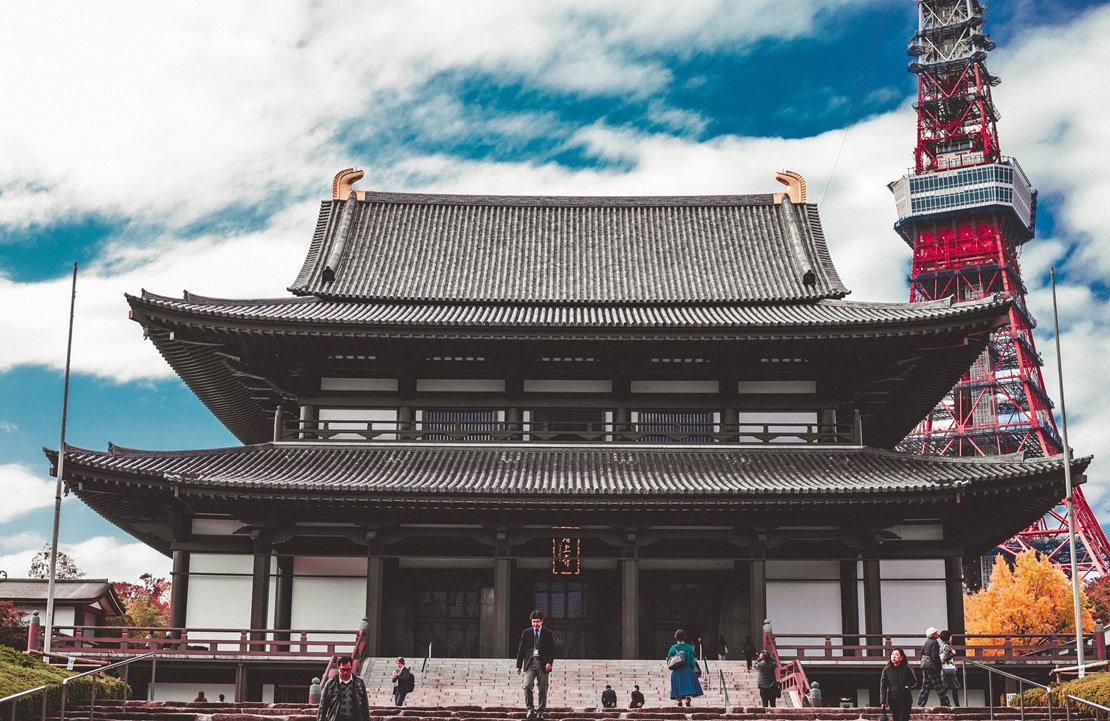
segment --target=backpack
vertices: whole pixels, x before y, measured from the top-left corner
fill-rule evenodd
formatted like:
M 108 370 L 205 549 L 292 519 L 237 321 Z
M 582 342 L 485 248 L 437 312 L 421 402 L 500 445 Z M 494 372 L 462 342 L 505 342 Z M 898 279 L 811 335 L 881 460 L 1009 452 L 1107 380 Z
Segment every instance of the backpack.
M 405 667 L 401 673 L 399 678 L 399 682 L 405 684 L 408 692 L 412 692 L 415 687 L 415 676 L 408 667 Z

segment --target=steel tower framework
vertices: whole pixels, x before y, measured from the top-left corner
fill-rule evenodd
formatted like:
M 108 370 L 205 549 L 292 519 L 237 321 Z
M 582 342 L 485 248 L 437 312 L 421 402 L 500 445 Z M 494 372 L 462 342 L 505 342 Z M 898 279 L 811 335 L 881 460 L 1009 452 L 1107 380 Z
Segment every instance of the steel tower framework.
M 1005 324 L 996 330 L 986 350 L 946 397 L 899 446 L 902 451 L 941 455 L 995 455 L 1022 452 L 1039 457 L 1062 453 L 1062 443 L 1045 388 L 1032 331 L 1036 323 L 1027 309 L 1018 260 L 1020 247 L 1034 237 L 1037 193 L 1015 160 L 1001 156 L 997 135 L 998 116 L 990 91 L 1000 81 L 986 70 L 985 57 L 995 45 L 983 30 L 985 7 L 975 0 L 918 0 L 919 26 L 909 45 L 910 71 L 918 75 L 917 138 L 913 171 L 889 186 L 895 195 L 899 219 L 894 227 L 913 251 L 910 302 L 951 299 L 956 303 L 1001 293 L 1014 299 Z M 1070 574 L 1066 500 L 1027 530 L 998 548 L 1012 555 L 1033 547 Z M 1077 536 L 1077 569 L 1083 577 L 1106 574 L 1110 565 L 1110 546 L 1079 488 L 1073 489 Z

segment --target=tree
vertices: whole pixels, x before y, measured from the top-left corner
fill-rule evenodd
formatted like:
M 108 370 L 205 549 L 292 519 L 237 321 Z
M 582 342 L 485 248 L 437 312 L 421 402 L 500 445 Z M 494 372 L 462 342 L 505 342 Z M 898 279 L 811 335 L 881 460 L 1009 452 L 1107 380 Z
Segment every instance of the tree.
M 72 559 L 62 551 L 58 551 L 55 573 L 55 579 L 77 579 L 82 578 L 86 575 L 84 571 L 80 570 Z M 33 557 L 28 575 L 31 578 L 48 579 L 50 574 L 50 564 L 51 552 L 50 545 L 47 545 Z
M 996 557 L 988 587 L 965 598 L 965 626 L 968 634 L 1027 635 L 1026 643 L 1014 646 L 1024 650 L 1051 642 L 1048 635 L 1071 633 L 1075 631 L 1073 593 L 1069 579 L 1047 559 L 1031 549 L 1016 555 L 1013 570 L 1002 555 Z M 1081 594 L 1081 623 L 1084 631 L 1092 630 L 1095 623 Z M 968 645 L 996 645 L 1001 640 L 968 638 Z M 1002 650 L 988 651 L 984 655 L 1000 655 Z
M 20 650 L 26 648 L 28 628 L 24 618 L 26 614 L 15 606 L 14 602 L 10 600 L 0 600 L 0 645 L 7 646 Z
M 1089 601 L 1092 614 L 1095 618 L 1100 620 L 1105 624 L 1110 622 L 1110 577 L 1100 576 L 1089 581 L 1084 587 L 1084 591 Z
M 126 611 L 124 625 L 143 627 L 168 627 L 170 617 L 169 594 L 172 583 L 162 578 L 156 578 L 151 574 L 145 573 L 140 576 L 141 584 L 135 584 L 127 582 L 112 582 L 114 590 L 124 604 Z

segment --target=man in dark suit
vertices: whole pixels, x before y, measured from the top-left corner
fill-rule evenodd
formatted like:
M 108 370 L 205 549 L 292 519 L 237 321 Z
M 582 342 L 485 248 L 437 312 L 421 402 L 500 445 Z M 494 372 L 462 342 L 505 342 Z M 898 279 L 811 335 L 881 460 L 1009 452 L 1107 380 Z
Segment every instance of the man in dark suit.
M 516 674 L 523 674 L 523 687 L 527 712 L 527 719 L 543 720 L 546 709 L 548 684 L 555 653 L 555 645 L 553 636 L 549 630 L 543 627 L 544 614 L 537 609 L 531 613 L 531 627 L 524 630 L 521 635 L 516 662 Z M 538 708 L 534 703 L 533 685 L 538 686 Z

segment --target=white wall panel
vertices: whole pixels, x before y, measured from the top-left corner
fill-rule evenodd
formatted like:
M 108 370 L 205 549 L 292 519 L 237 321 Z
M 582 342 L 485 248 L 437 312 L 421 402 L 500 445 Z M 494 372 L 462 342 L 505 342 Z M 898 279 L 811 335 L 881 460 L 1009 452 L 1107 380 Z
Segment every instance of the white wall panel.
M 188 600 L 185 623 L 188 628 L 224 628 L 245 629 L 250 627 L 252 583 L 252 575 L 202 575 L 191 572 L 189 579 Z M 225 638 L 239 637 L 235 634 L 206 635 L 210 637 Z
M 366 603 L 366 578 L 310 577 L 295 576 L 293 586 L 291 616 L 291 626 L 295 629 L 314 629 L 350 632 L 357 631 L 365 615 Z M 349 635 L 334 638 L 354 638 Z M 322 638 L 315 634 L 313 638 Z
M 243 574 L 249 577 L 253 572 L 253 555 L 248 555 L 191 553 L 189 567 L 191 575 L 202 574 Z
M 767 614 L 777 637 L 786 637 L 790 634 L 819 634 L 840 633 L 842 628 L 840 612 L 841 606 L 839 581 L 768 580 L 767 585 Z

